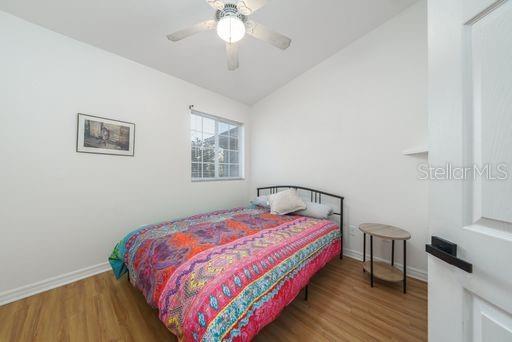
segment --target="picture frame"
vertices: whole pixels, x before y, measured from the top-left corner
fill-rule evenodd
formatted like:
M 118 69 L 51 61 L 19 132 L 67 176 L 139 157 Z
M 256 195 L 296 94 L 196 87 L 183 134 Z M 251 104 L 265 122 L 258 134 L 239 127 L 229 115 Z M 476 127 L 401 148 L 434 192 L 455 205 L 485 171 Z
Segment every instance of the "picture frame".
M 116 120 L 87 114 L 77 113 L 77 129 L 76 152 L 82 153 L 86 153 L 134 157 L 135 137 L 135 123 Z

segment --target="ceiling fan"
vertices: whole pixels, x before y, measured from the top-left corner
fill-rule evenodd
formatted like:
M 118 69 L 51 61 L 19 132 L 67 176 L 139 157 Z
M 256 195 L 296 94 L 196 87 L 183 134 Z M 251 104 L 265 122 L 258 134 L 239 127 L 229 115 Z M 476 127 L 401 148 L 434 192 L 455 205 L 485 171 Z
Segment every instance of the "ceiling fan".
M 249 16 L 266 4 L 266 0 L 240 0 L 226 3 L 219 0 L 206 0 L 208 4 L 216 10 L 214 19 L 204 21 L 185 29 L 176 32 L 167 36 L 169 40 L 176 42 L 193 35 L 202 32 L 216 29 L 218 36 L 226 42 L 226 48 L 228 64 L 228 68 L 231 72 L 239 67 L 238 42 L 247 34 L 257 39 L 264 41 L 284 50 L 288 48 L 291 43 L 291 39 L 281 34 L 272 31 L 264 26 L 249 19 Z

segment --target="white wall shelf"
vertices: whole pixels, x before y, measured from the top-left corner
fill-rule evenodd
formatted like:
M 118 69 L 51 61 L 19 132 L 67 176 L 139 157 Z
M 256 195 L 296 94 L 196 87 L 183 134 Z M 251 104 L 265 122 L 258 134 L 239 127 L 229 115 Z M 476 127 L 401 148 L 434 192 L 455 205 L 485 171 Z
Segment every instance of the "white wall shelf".
M 415 155 L 428 154 L 429 150 L 427 145 L 420 145 L 422 146 L 418 146 L 411 148 L 407 149 L 402 152 L 404 156 L 405 155 Z

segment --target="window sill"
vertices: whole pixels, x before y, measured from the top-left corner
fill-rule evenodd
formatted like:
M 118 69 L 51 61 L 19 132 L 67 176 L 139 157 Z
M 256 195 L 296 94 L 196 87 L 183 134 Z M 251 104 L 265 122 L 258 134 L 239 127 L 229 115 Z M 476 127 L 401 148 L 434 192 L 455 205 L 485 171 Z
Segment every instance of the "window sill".
M 238 178 L 214 178 L 196 179 L 191 179 L 192 183 L 212 182 L 234 181 L 245 181 L 245 178 L 241 177 L 236 177 Z

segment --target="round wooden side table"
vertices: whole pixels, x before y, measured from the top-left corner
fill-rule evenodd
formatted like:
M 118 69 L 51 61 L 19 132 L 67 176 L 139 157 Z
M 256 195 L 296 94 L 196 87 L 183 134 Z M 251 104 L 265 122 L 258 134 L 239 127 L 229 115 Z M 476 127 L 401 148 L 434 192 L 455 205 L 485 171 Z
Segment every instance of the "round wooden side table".
M 403 229 L 388 225 L 373 223 L 364 223 L 359 226 L 359 229 L 364 233 L 363 252 L 363 271 L 370 272 L 371 284 L 372 288 L 374 285 L 374 277 L 387 281 L 394 282 L 403 281 L 403 292 L 406 293 L 406 241 L 410 239 L 411 237 L 410 233 Z M 391 265 L 378 261 L 374 262 L 373 257 L 373 236 L 392 241 Z M 403 241 L 403 272 L 394 267 L 394 259 L 395 241 Z M 366 235 L 370 235 L 370 261 L 366 261 Z

